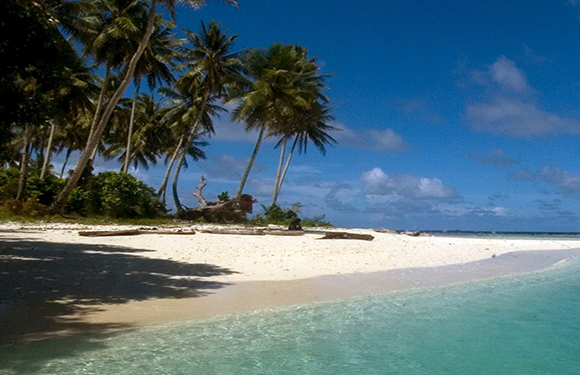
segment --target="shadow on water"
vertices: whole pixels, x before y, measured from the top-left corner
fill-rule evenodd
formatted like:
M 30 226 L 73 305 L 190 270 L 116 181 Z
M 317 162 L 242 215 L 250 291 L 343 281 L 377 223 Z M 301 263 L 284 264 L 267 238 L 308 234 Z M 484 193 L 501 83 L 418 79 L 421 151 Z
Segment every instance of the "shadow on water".
M 205 281 L 209 277 L 236 273 L 231 270 L 208 264 L 186 264 L 175 261 L 145 258 L 134 253 L 153 251 L 103 245 L 52 243 L 27 238 L 23 232 L 19 238 L 3 236 L 0 232 L 0 371 L 8 369 L 14 373 L 28 373 L 35 367 L 42 366 L 42 361 L 56 357 L 73 355 L 77 352 L 97 349 L 102 345 L 95 337 L 122 329 L 132 329 L 131 325 L 91 323 L 83 320 L 83 315 L 101 310 L 108 305 L 159 298 L 188 298 L 206 295 L 212 289 L 223 287 L 224 283 Z M 36 356 L 39 363 L 23 363 L 18 353 L 21 347 L 31 349 L 40 346 L 48 350 L 43 357 Z M 67 339 L 43 343 L 35 342 L 42 338 L 62 337 Z M 67 350 L 59 350 L 60 346 L 74 339 L 74 346 L 66 345 Z M 14 352 L 9 357 L 1 353 Z

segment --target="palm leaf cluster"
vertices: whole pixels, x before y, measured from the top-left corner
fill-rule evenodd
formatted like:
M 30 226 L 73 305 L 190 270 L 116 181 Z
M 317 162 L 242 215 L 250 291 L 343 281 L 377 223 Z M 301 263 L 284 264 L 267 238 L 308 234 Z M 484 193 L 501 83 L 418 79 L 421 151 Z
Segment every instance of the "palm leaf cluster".
M 49 70 L 43 59 L 27 57 L 13 63 L 8 59 L 0 77 L 10 90 L 5 96 L 13 95 L 16 105 L 30 111 L 23 103 L 36 103 L 37 114 L 32 116 L 23 111 L 11 113 L 0 107 L 5 119 L 2 124 L 3 137 L 0 154 L 6 164 L 19 166 L 21 179 L 18 198 L 23 200 L 29 165 L 34 162 L 42 169 L 41 178 L 50 172 L 50 160 L 54 153 L 65 153 L 65 165 L 60 172 L 62 178 L 71 152 L 79 151 L 81 155 L 65 185 L 52 205 L 53 211 L 60 211 L 73 189 L 92 166 L 97 154 L 119 161 L 121 171 L 128 173 L 130 167 L 147 169 L 163 158 L 168 164 L 158 192 L 164 202 L 172 171 L 172 193 L 177 211 L 185 208 L 179 200 L 177 185 L 181 170 L 192 160 L 205 159 L 203 148 L 208 145 L 206 139 L 214 133 L 213 119 L 225 110 L 220 106 L 226 102 L 233 103 L 232 120 L 244 123 L 248 131 L 259 130 L 259 137 L 235 197 L 241 194 L 263 139 L 277 136 L 281 155 L 271 204 L 275 204 L 294 152 L 305 153 L 309 142 L 324 154 L 326 145 L 336 142 L 329 134 L 338 129 L 328 124 L 333 120 L 324 92 L 326 75 L 320 75 L 316 57 L 309 57 L 307 49 L 298 45 L 274 44 L 268 48 L 236 52 L 233 47 L 238 35 L 228 36 L 217 22 L 202 23 L 199 32 L 184 30 L 179 38 L 175 23 L 157 13 L 157 7 L 162 4 L 171 16 L 175 14 L 175 0 L 8 0 L 3 5 L 7 14 L 37 21 L 24 31 L 26 36 L 43 36 L 40 52 L 53 59 L 56 53 L 64 57 Z M 5 46 L 17 48 L 38 47 L 29 39 L 9 40 Z M 196 8 L 206 3 L 200 0 L 186 0 L 186 4 Z M 147 84 L 148 92 L 142 93 L 142 80 Z M 293 143 L 287 156 L 286 147 L 289 140 Z M 132 95 L 124 94 L 132 84 Z M 226 0 L 230 4 L 237 6 L 236 0 Z

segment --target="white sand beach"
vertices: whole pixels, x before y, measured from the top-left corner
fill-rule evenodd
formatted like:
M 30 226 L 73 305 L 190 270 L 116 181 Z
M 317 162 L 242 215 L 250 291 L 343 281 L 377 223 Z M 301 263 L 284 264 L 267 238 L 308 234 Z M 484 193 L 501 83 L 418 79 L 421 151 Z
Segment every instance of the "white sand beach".
M 281 305 L 340 298 L 414 286 L 397 284 L 397 278 L 413 269 L 418 278 L 430 268 L 457 265 L 537 250 L 558 251 L 580 248 L 580 241 L 560 239 L 504 239 L 413 236 L 391 233 L 381 233 L 367 229 L 326 229 L 373 235 L 373 241 L 345 239 L 322 240 L 323 228 L 319 233 L 309 232 L 301 236 L 218 234 L 203 233 L 209 226 L 180 227 L 183 232 L 196 231 L 196 234 L 144 234 L 132 236 L 92 237 L 79 237 L 80 230 L 106 230 L 135 229 L 131 227 L 86 226 L 61 224 L 27 225 L 13 223 L 0 225 L 0 257 L 4 282 L 0 287 L 0 327 L 13 327 L 3 331 L 7 334 L 41 338 L 59 334 L 66 335 L 96 327 L 96 332 L 275 307 Z M 442 282 L 459 282 L 494 274 L 475 276 L 476 268 L 458 268 L 450 273 L 464 276 Z M 31 328 L 30 320 L 36 320 L 37 329 Z M 53 311 L 55 306 L 62 306 L 61 311 Z M 438 285 L 431 280 L 424 285 Z M 511 273 L 506 267 L 502 274 Z M 384 273 L 398 271 L 398 275 Z

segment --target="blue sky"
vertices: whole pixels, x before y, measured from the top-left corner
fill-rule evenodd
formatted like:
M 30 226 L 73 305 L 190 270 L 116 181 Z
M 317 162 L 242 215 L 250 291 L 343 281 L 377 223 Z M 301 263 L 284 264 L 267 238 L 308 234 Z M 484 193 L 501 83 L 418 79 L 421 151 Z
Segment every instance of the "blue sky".
M 323 72 L 336 75 L 327 81 L 336 125 L 344 130 L 333 135 L 340 142 L 323 156 L 312 146 L 306 155 L 295 156 L 278 202 L 283 207 L 302 202 L 302 217 L 323 216 L 337 226 L 407 229 L 525 231 L 580 231 L 580 43 L 580 0 L 486 0 L 408 1 L 240 0 L 241 10 L 213 1 L 201 10 L 179 8 L 177 26 L 197 31 L 201 21 L 217 20 L 231 34 L 239 34 L 236 49 L 266 47 L 275 42 L 299 44 L 308 48 L 312 56 L 317 55 Z M 231 124 L 228 113 L 215 120 L 216 132 L 206 150 L 209 159 L 196 163 L 191 162 L 180 178 L 180 189 L 185 205 L 196 206 L 192 193 L 202 173 L 209 181 L 204 193 L 211 199 L 224 190 L 234 194 L 257 135 L 245 132 L 242 124 Z M 245 190 L 265 205 L 270 202 L 279 154 L 271 139 L 261 150 Z M 133 172 L 156 188 L 165 166 Z M 97 168 L 106 169 L 111 163 L 101 163 Z

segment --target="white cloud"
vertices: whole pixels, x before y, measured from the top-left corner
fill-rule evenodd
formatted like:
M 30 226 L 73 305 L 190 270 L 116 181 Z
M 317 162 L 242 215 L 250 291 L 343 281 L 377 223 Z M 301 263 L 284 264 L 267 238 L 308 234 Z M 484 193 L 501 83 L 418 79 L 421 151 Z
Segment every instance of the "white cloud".
M 499 169 L 506 169 L 512 166 L 517 163 L 516 159 L 509 158 L 502 149 L 491 148 L 487 154 L 473 154 L 469 157 L 478 164 L 484 164 L 493 166 Z
M 580 121 L 563 118 L 555 114 L 546 112 L 529 103 L 516 99 L 510 99 L 503 97 L 498 97 L 491 103 L 481 103 L 467 106 L 467 119 L 476 131 L 488 132 L 497 135 L 524 137 L 528 138 L 560 133 L 569 134 L 580 134 Z
M 474 104 L 468 105 L 466 109 L 466 118 L 474 130 L 493 134 L 499 136 L 521 137 L 525 138 L 538 137 L 554 134 L 580 134 L 580 121 L 561 117 L 556 114 L 542 110 L 536 102 L 536 90 L 530 86 L 523 71 L 518 68 L 515 63 L 504 56 L 500 56 L 489 68 L 487 72 L 476 70 L 472 72 L 472 79 L 474 83 L 491 87 L 491 100 Z
M 215 134 L 211 136 L 211 140 L 219 141 L 232 142 L 239 142 L 256 143 L 258 136 L 258 131 L 254 130 L 249 132 L 246 132 L 244 123 L 239 123 L 233 122 L 223 119 L 214 119 L 214 124 Z
M 389 177 L 382 169 L 377 167 L 368 172 L 364 172 L 359 180 L 363 183 L 363 192 L 367 195 L 389 196 L 390 195 L 401 196 L 419 199 L 446 199 L 459 197 L 459 195 L 455 189 L 444 185 L 441 180 L 434 178 L 419 177 L 402 174 L 393 177 Z
M 522 92 L 528 90 L 530 87 L 524 74 L 521 70 L 516 67 L 515 63 L 504 56 L 500 56 L 490 67 L 489 70 L 493 81 L 499 84 L 504 88 L 518 92 Z
M 580 197 L 580 173 L 571 174 L 557 166 L 547 166 L 541 169 L 539 174 L 542 179 L 547 182 L 557 187 L 563 194 L 567 196 L 571 196 Z
M 531 181 L 538 182 L 542 181 L 554 186 L 563 195 L 578 198 L 580 197 L 580 173 L 571 174 L 568 172 L 557 166 L 546 166 L 537 172 L 533 172 L 526 169 L 522 169 L 516 172 L 514 176 L 513 176 L 515 180 L 524 181 Z
M 207 177 L 216 179 L 222 179 L 239 181 L 244 171 L 247 166 L 248 160 L 243 160 L 237 159 L 231 155 L 223 154 L 210 161 L 204 161 L 199 163 L 204 172 L 207 173 Z M 255 172 L 261 170 L 261 165 L 255 162 L 251 170 Z
M 331 208 L 335 211 L 347 213 L 353 213 L 358 212 L 358 209 L 351 203 L 353 195 L 353 192 L 349 185 L 341 184 L 337 184 L 324 198 L 324 202 Z
M 336 134 L 335 138 L 338 142 L 338 146 L 343 146 L 364 149 L 379 152 L 399 152 L 406 151 L 410 148 L 408 145 L 400 135 L 396 134 L 394 130 L 388 128 L 382 129 L 353 130 L 345 126 L 339 126 L 344 130 Z

